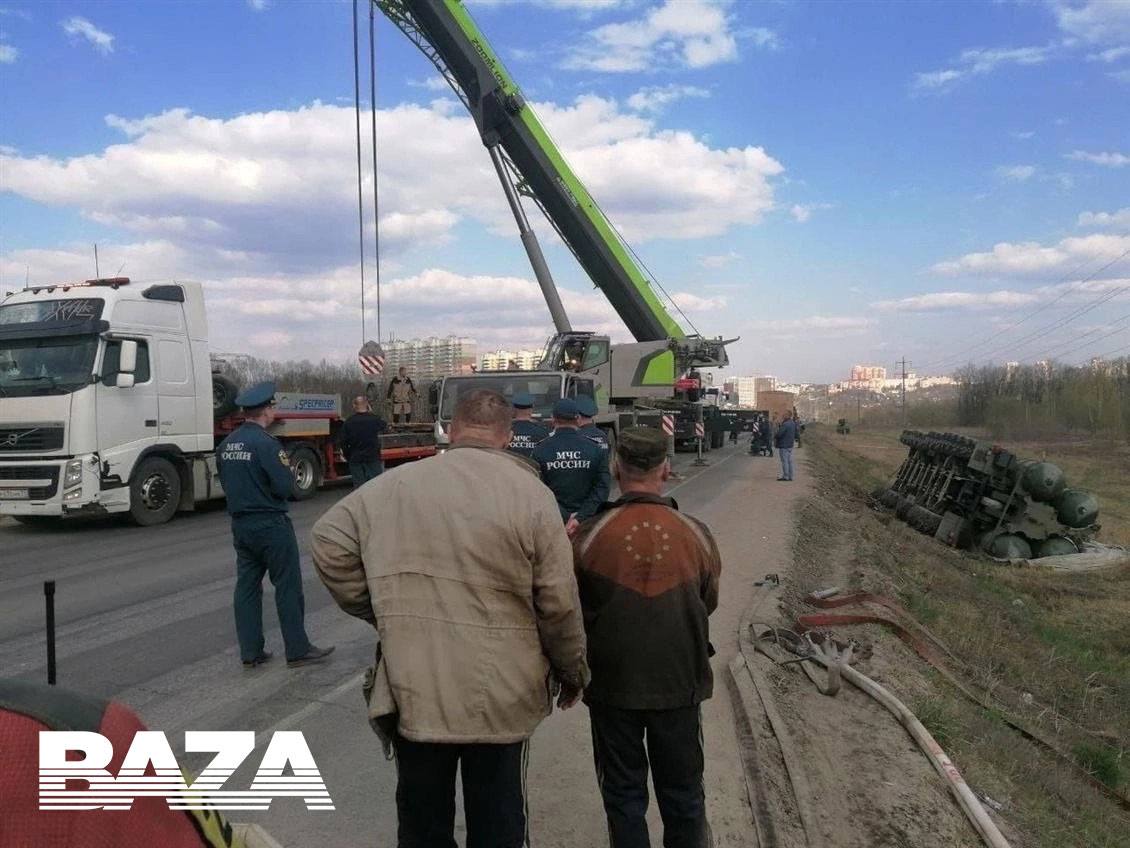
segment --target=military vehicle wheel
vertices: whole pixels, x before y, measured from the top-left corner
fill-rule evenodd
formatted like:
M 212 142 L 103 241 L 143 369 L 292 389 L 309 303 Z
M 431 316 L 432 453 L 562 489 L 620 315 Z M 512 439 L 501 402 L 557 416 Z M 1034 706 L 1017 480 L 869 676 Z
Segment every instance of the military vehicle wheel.
M 219 374 L 212 374 L 213 386 L 213 410 L 215 419 L 221 419 L 234 412 L 237 408 L 235 400 L 239 392 L 239 386 L 231 379 Z
M 905 521 L 914 503 L 911 499 L 904 496 L 900 496 L 895 507 L 895 514 L 898 519 Z
M 132 476 L 130 484 L 130 506 L 129 513 L 133 521 L 140 526 L 151 526 L 164 523 L 170 520 L 176 512 L 180 500 L 181 490 L 181 482 L 180 477 L 174 465 L 163 457 L 152 456 L 142 461 Z
M 290 467 L 295 479 L 293 499 L 299 501 L 308 499 L 315 494 L 322 480 L 322 472 L 321 465 L 314 451 L 307 447 L 297 447 L 289 452 Z

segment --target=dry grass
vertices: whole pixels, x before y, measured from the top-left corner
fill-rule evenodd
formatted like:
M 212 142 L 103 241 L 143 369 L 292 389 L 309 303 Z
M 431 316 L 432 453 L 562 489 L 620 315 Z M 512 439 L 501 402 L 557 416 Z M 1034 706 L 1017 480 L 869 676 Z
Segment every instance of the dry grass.
M 961 674 L 976 688 L 991 693 L 999 709 L 990 711 L 964 700 L 938 676 L 918 666 L 895 686 L 934 728 L 973 787 L 1006 804 L 1002 816 L 1022 834 L 1020 845 L 1101 848 L 1127 845 L 1130 815 L 1085 782 L 1077 773 L 1001 722 L 1002 711 L 1039 731 L 1106 784 L 1130 795 L 1130 567 L 1104 573 L 1072 574 L 1013 568 L 948 548 L 867 505 L 866 493 L 885 482 L 906 454 L 894 433 L 855 432 L 846 438 L 811 430 L 805 449 L 817 472 L 819 494 L 802 507 L 796 553 L 806 562 L 826 562 L 826 578 L 899 597 L 921 622 L 928 624 L 962 662 Z M 1095 447 L 1079 444 L 1069 452 L 1048 450 L 1048 458 L 1062 463 L 1072 485 L 1094 489 L 1102 501 L 1107 541 L 1129 541 L 1130 484 Z M 1034 446 L 1014 445 L 1023 455 L 1038 456 Z

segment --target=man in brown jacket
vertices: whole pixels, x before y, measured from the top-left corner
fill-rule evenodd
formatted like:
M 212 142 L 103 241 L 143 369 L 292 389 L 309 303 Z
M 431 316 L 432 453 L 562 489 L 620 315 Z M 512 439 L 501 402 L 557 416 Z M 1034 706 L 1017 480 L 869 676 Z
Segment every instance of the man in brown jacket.
M 505 450 L 510 440 L 511 406 L 501 394 L 478 389 L 459 401 L 451 427 L 452 449 L 440 456 L 393 469 L 341 500 L 314 525 L 313 558 L 321 578 L 342 609 L 375 625 L 381 649 L 370 713 L 376 718 L 375 703 L 384 703 L 397 714 L 393 745 L 398 762 L 398 848 L 454 848 L 455 777 L 458 766 L 462 777 L 468 848 L 520 848 L 526 841 L 525 792 L 526 743 L 536 727 L 550 712 L 555 680 L 561 687 L 558 706 L 572 707 L 589 679 L 584 634 L 570 548 L 555 500 L 530 464 Z
M 705 809 L 700 703 L 712 695 L 708 617 L 717 606 L 721 563 L 716 545 L 706 525 L 681 513 L 673 499 L 661 496 L 669 472 L 665 437 L 658 429 L 632 428 L 621 432 L 612 469 L 623 495 L 581 526 L 572 544 L 586 629 L 592 680 L 583 697 L 590 713 L 596 770 L 606 812 L 612 848 L 648 848 L 647 820 L 649 763 L 663 823 L 665 848 L 703 848 L 711 843 Z

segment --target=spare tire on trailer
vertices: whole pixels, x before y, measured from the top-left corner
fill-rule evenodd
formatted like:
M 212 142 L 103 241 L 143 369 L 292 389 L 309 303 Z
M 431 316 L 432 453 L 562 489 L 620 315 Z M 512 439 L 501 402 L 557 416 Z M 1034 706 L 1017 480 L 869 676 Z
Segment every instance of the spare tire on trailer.
M 221 419 L 235 412 L 237 408 L 235 400 L 239 392 L 239 386 L 235 381 L 223 375 L 212 373 L 213 391 L 214 419 Z
M 301 445 L 293 448 L 288 452 L 289 462 L 295 481 L 292 498 L 297 501 L 305 500 L 314 496 L 322 482 L 323 476 L 322 466 L 317 454 L 311 447 Z

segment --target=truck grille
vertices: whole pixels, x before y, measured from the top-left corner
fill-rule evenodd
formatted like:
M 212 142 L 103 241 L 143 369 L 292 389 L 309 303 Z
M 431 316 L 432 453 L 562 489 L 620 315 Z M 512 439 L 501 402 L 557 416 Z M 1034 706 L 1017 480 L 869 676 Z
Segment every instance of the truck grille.
M 0 452 L 25 452 L 56 450 L 63 447 L 64 439 L 64 427 L 58 423 L 47 425 L 23 425 L 16 427 L 0 427 Z
M 58 487 L 59 468 L 55 466 L 40 466 L 18 465 L 0 468 L 0 488 L 4 488 L 6 481 L 27 480 L 47 480 L 51 482 L 46 486 L 28 488 L 28 500 L 45 500 L 54 496 Z

